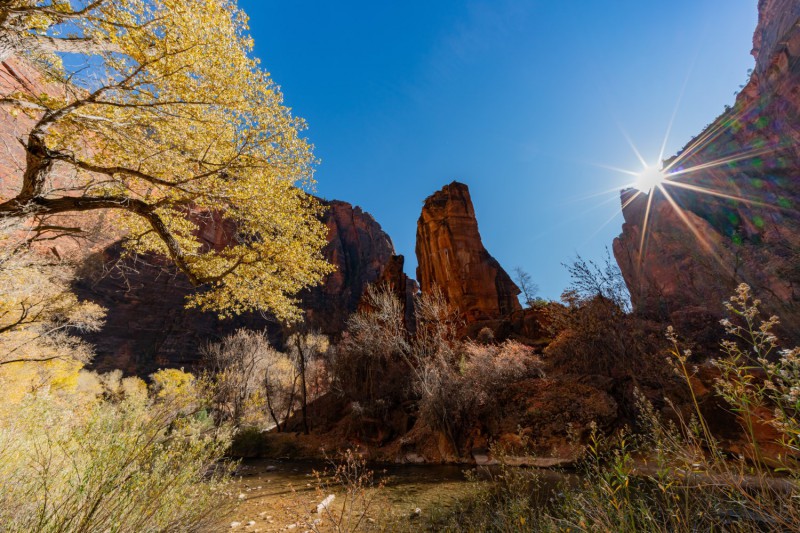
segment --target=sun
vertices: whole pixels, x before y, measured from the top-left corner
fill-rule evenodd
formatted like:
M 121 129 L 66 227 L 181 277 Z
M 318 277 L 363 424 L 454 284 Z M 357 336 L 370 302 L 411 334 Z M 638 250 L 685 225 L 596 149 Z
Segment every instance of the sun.
M 659 166 L 646 166 L 641 172 L 636 175 L 636 180 L 633 186 L 639 191 L 648 194 L 654 189 L 663 183 L 666 179 L 666 174 Z

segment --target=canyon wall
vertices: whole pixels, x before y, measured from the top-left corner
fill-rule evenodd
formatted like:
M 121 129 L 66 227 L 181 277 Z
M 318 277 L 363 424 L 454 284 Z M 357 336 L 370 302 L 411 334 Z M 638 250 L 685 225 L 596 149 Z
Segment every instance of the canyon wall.
M 65 228 L 82 227 L 85 231 L 79 236 L 66 230 L 48 232 L 40 242 L 35 244 L 35 248 L 50 252 L 61 259 L 79 259 L 89 252 L 95 252 L 110 244 L 120 237 L 120 233 L 115 233 L 108 213 L 82 212 L 47 217 L 47 225 Z M 14 110 L 9 106 L 0 104 L 0 202 L 17 196 L 22 183 L 22 174 L 26 165 L 26 152 L 23 142 L 27 142 L 27 135 L 37 122 L 37 114 L 30 109 L 24 111 Z M 0 62 L 0 96 L 7 96 L 17 93 L 54 98 L 64 98 L 65 86 L 50 81 L 26 60 L 12 56 Z M 75 172 L 67 165 L 56 162 L 53 167 L 48 186 L 52 188 L 68 188 L 74 186 Z M 55 238 L 57 233 L 66 237 Z
M 322 252 L 326 260 L 336 267 L 335 271 L 326 277 L 322 284 L 301 293 L 302 303 L 309 325 L 329 335 L 337 335 L 344 330 L 347 318 L 357 307 L 368 284 L 376 282 L 394 255 L 394 247 L 390 237 L 370 214 L 346 202 L 334 200 L 330 202 L 323 202 L 329 207 L 323 219 L 329 229 L 328 243 Z
M 614 241 L 614 253 L 630 291 L 635 310 L 646 315 L 671 322 L 687 329 L 714 322 L 724 313 L 723 303 L 741 282 L 749 284 L 763 303 L 764 312 L 782 317 L 781 336 L 788 342 L 800 342 L 800 128 L 800 3 L 796 0 L 760 0 L 759 22 L 753 38 L 756 64 L 749 81 L 731 107 L 664 165 L 675 173 L 664 186 L 667 193 L 655 190 L 650 199 L 642 193 L 623 209 L 624 221 L 621 235 Z M 637 192 L 629 190 L 622 193 L 623 206 Z
M 417 280 L 423 293 L 431 292 L 437 286 L 452 305 L 457 308 L 468 323 L 497 318 L 521 309 L 517 296 L 521 292 L 505 271 L 483 246 L 469 190 L 465 184 L 452 182 L 426 199 L 417 226 L 416 254 L 418 259 Z

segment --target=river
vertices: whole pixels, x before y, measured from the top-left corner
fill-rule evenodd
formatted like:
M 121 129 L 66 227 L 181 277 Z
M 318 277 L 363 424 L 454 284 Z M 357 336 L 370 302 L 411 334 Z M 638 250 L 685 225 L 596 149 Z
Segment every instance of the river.
M 309 529 L 303 525 L 304 520 L 324 519 L 327 512 L 317 513 L 317 507 L 331 492 L 336 497 L 330 507 L 338 516 L 344 499 L 342 487 L 327 489 L 318 486 L 330 478 L 322 476 L 318 479 L 314 472 L 321 472 L 332 467 L 321 462 L 266 460 L 245 460 L 238 469 L 236 479 L 228 491 L 237 501 L 236 507 L 219 521 L 219 531 L 261 532 L 292 531 L 302 532 Z M 356 508 L 362 507 L 366 501 L 370 502 L 363 525 L 391 523 L 397 525 L 391 529 L 418 530 L 433 515 L 445 513 L 462 498 L 474 491 L 475 485 L 469 481 L 466 474 L 470 467 L 453 465 L 390 465 L 368 467 L 373 471 L 376 484 L 382 480 L 383 488 L 365 491 L 365 499 L 356 504 Z

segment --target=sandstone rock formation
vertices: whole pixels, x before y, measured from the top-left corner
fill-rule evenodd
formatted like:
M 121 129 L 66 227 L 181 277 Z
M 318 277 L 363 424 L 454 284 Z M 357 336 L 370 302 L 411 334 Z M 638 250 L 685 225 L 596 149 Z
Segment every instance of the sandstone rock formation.
M 417 278 L 423 293 L 432 291 L 435 286 L 439 287 L 452 306 L 457 307 L 468 323 L 496 318 L 521 309 L 517 296 L 521 292 L 509 276 L 483 246 L 468 187 L 462 183 L 452 182 L 426 199 L 417 226 L 416 254 L 418 259 Z
M 333 200 L 325 203 L 328 207 L 324 220 L 329 229 L 328 244 L 323 250 L 324 257 L 336 267 L 336 271 L 327 276 L 321 285 L 312 288 L 301 295 L 308 322 L 312 326 L 329 335 L 337 335 L 344 329 L 347 318 L 356 308 L 367 285 L 376 282 L 394 254 L 394 246 L 390 238 L 370 214 L 345 202 Z
M 800 3 L 796 0 L 761 0 L 753 52 L 756 62 L 750 81 L 738 96 L 734 105 L 665 165 L 683 173 L 672 178 L 678 185 L 666 185 L 669 198 L 659 191 L 654 192 L 647 224 L 647 234 L 642 238 L 648 199 L 642 194 L 623 210 L 625 221 L 621 235 L 614 241 L 614 253 L 630 290 L 635 309 L 649 316 L 681 324 L 713 323 L 723 312 L 722 302 L 731 295 L 737 283 L 747 282 L 762 301 L 765 312 L 781 316 L 784 327 L 781 333 L 787 343 L 800 341 L 800 172 Z M 623 204 L 635 191 L 623 191 Z

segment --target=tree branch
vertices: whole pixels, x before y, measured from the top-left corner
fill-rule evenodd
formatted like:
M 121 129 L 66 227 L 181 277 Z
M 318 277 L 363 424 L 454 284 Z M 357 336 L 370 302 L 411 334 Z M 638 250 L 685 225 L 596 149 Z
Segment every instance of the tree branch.
M 0 204 L 0 217 L 26 217 L 34 215 L 50 215 L 68 212 L 79 212 L 104 209 L 121 209 L 135 214 L 147 220 L 150 225 L 166 245 L 170 257 L 187 277 L 192 284 L 196 286 L 206 282 L 193 273 L 189 265 L 188 257 L 162 219 L 156 212 L 156 207 L 141 200 L 120 196 L 98 197 L 82 197 L 45 198 L 37 197 L 32 198 L 25 204 L 21 204 L 17 198 Z
M 43 51 L 58 53 L 99 54 L 106 52 L 121 52 L 121 49 L 116 45 L 108 41 L 99 41 L 93 38 L 73 37 L 57 38 L 36 34 L 28 34 L 22 40 L 22 42 L 29 41 L 31 46 Z

